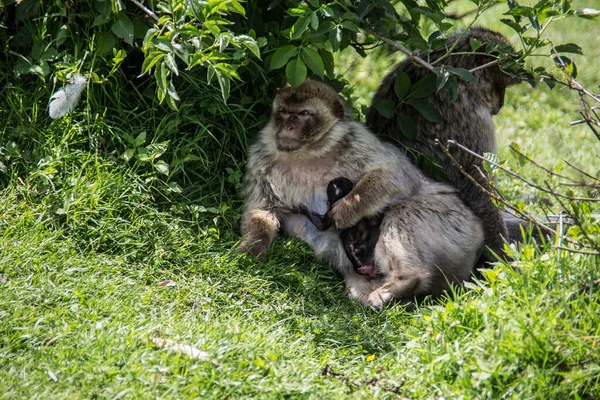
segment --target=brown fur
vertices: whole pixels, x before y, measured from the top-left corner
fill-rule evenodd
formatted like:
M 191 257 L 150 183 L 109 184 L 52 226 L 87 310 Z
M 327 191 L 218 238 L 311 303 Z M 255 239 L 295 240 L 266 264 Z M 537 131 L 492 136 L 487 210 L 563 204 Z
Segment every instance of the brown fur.
M 518 82 L 495 66 L 474 72 L 477 84 L 470 84 L 458 79 L 458 98 L 450 104 L 448 93 L 444 91 L 432 95 L 429 99 L 441 117 L 441 123 L 431 123 L 410 108 L 403 107 L 403 111 L 411 115 L 416 121 L 416 134 L 413 140 L 404 137 L 397 124 L 395 118 L 389 119 L 382 117 L 374 107 L 370 108 L 367 115 L 367 124 L 376 134 L 393 138 L 405 146 L 422 154 L 433 156 L 442 167 L 451 185 L 458 189 L 460 197 L 484 223 L 485 235 L 485 243 L 494 253 L 503 254 L 503 237 L 508 239 L 508 232 L 500 211 L 486 194 L 482 192 L 459 171 L 434 142 L 438 138 L 444 145 L 450 138 L 480 154 L 487 152 L 496 153 L 496 140 L 492 115 L 497 114 L 503 105 L 506 87 Z M 372 105 L 388 99 L 398 105 L 398 100 L 393 89 L 397 69 L 406 72 L 413 83 L 427 75 L 428 71 L 406 59 L 388 74 L 379 88 L 373 100 Z M 471 52 L 470 39 L 474 38 L 484 43 L 496 42 L 506 45 L 506 39 L 498 33 L 482 28 L 473 28 L 460 37 L 456 35 L 448 40 L 447 47 L 458 40 L 454 52 Z M 478 170 L 484 171 L 480 160 L 457 149 L 453 149 L 452 154 L 470 175 L 474 177 L 483 187 L 490 187 Z M 486 55 L 452 55 L 441 62 L 444 64 L 459 68 L 472 69 L 495 59 Z M 428 58 L 432 62 L 446 53 L 446 47 L 432 51 L 431 55 L 419 54 L 422 58 Z M 494 259 L 488 252 L 485 257 L 488 261 Z
M 349 295 L 365 304 L 380 308 L 393 298 L 410 298 L 415 294 L 438 293 L 449 282 L 460 283 L 469 276 L 481 241 L 481 229 L 479 221 L 457 198 L 448 187 L 430 181 L 394 146 L 383 143 L 362 125 L 347 119 L 341 99 L 323 83 L 308 81 L 298 87 L 281 89 L 275 98 L 272 117 L 255 144 L 251 146 L 244 181 L 245 207 L 242 225 L 242 249 L 254 255 L 264 255 L 280 228 L 283 233 L 298 235 L 312 247 L 318 258 L 327 262 L 344 279 Z M 375 264 L 380 273 L 376 280 L 356 273 L 346 255 L 339 231 L 353 226 L 363 218 L 378 214 L 389 207 L 382 221 L 381 238 L 376 245 Z M 300 210 L 321 215 L 327 212 L 327 186 L 334 179 L 343 176 L 356 184 L 349 194 L 332 208 L 330 218 L 335 228 L 320 232 Z M 392 284 L 415 276 L 425 283 L 411 286 Z M 292 146 L 277 147 L 282 136 L 296 138 Z M 306 110 L 315 111 L 314 115 L 301 115 Z M 314 126 L 311 132 L 306 132 L 305 126 Z M 320 103 L 326 106 L 314 108 Z

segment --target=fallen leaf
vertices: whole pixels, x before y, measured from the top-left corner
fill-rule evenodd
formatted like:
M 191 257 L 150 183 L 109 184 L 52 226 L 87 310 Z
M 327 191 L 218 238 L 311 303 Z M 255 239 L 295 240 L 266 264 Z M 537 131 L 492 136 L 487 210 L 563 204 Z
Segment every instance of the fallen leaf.
M 151 340 L 154 345 L 161 348 L 188 356 L 189 358 L 194 359 L 201 361 L 207 361 L 211 358 L 208 353 L 200 350 L 199 349 L 188 344 L 178 343 L 172 340 L 163 338 L 160 335 L 160 333 L 155 333 Z
M 46 337 L 41 343 L 42 346 L 45 346 L 54 344 L 61 339 L 57 337 Z
M 51 370 L 47 370 L 47 373 L 51 379 L 55 382 L 58 382 L 58 378 L 56 376 Z
M 172 280 L 166 280 L 159 283 L 158 284 L 159 286 L 164 287 L 172 287 L 176 286 L 176 282 Z

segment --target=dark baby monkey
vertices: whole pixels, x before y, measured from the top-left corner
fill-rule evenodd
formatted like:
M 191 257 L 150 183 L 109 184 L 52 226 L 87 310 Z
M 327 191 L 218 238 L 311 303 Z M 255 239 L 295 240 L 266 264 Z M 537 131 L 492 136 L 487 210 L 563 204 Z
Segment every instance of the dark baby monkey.
M 384 213 L 361 219 L 357 224 L 350 228 L 343 230 L 340 234 L 341 239 L 347 256 L 351 262 L 356 272 L 362 275 L 367 275 L 373 278 L 376 274 L 374 255 L 374 251 L 379 237 L 380 227 Z M 342 177 L 334 178 L 327 186 L 328 212 L 323 215 L 310 211 L 305 207 L 300 207 L 299 211 L 308 217 L 318 230 L 326 230 L 330 227 L 329 216 L 329 212 L 335 203 L 350 193 L 354 186 L 353 182 L 346 178 Z

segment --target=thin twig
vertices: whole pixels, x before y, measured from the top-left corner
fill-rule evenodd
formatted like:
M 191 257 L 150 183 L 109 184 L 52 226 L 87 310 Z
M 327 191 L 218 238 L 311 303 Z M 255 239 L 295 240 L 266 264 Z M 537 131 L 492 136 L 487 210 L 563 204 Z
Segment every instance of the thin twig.
M 559 182 L 559 185 L 563 186 L 574 187 L 586 187 L 596 189 L 600 189 L 600 184 L 591 183 L 581 182 L 569 183 L 563 182 Z
M 431 72 L 437 75 L 438 73 L 433 66 L 418 56 L 413 52 L 400 44 L 368 28 L 362 28 L 369 33 L 405 54 L 411 59 L 419 64 Z
M 159 21 L 159 17 L 151 10 L 138 1 L 136 0 L 130 0 L 130 2 L 131 2 L 141 9 L 143 11 L 149 16 L 157 22 Z
M 510 145 L 509 148 L 512 151 L 516 153 L 520 156 L 524 158 L 529 162 L 535 166 L 554 176 L 555 176 L 569 180 L 572 182 L 578 182 L 573 179 L 569 177 L 562 175 L 548 169 L 521 152 L 512 145 Z
M 554 235 L 558 235 L 557 231 L 551 228 L 531 217 L 501 197 L 496 195 L 485 188 L 478 182 L 467 172 L 464 169 L 461 164 L 457 162 L 450 152 L 448 148 L 441 143 L 437 138 L 435 141 L 436 145 L 441 147 L 446 155 L 465 177 L 481 191 L 486 194 L 491 198 L 497 201 L 512 210 L 524 219 L 532 223 L 547 233 Z M 575 245 L 588 248 L 591 246 L 566 236 L 565 235 L 564 240 Z
M 456 146 L 460 149 L 484 161 L 485 161 L 501 170 L 525 183 L 529 186 L 544 192 L 559 196 L 569 200 L 580 201 L 596 202 L 600 202 L 600 199 L 568 196 L 548 190 L 526 179 L 502 166 L 492 161 L 485 158 L 477 153 L 462 145 L 453 140 L 448 140 L 447 142 Z
M 472 73 L 476 71 L 485 69 L 498 64 L 499 62 L 499 60 L 497 59 L 476 67 L 468 71 Z
M 581 232 L 594 249 L 599 249 L 596 243 L 584 228 L 583 225 L 576 212 L 569 212 L 569 216 L 573 219 L 575 225 L 578 226 Z M 568 208 L 566 204 L 557 196 L 556 197 L 556 193 L 552 192 L 556 200 L 564 211 L 568 212 Z M 550 188 L 550 186 L 547 181 L 543 182 Z M 562 226 L 562 214 L 560 222 Z M 560 246 L 561 244 L 559 241 L 558 245 Z M 571 208 L 573 208 L 570 203 Z
M 475 8 L 465 12 L 460 13 L 458 12 L 451 12 L 445 13 L 445 17 L 449 19 L 455 20 L 459 20 L 469 15 L 477 13 L 479 9 Z
M 598 181 L 598 178 L 590 174 L 589 173 L 578 168 L 573 165 L 566 160 L 563 160 L 568 166 L 587 177 L 594 180 Z
M 594 255 L 596 256 L 600 255 L 600 252 L 592 251 L 581 250 L 575 249 L 570 248 L 561 246 L 554 246 L 553 248 L 570 252 L 575 253 L 590 255 Z

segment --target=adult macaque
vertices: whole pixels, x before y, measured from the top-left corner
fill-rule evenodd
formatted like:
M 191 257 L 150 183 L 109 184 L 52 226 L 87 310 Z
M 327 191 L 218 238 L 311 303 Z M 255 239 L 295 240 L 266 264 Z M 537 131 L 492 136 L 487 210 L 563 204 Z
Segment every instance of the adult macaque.
M 375 133 L 384 137 L 391 137 L 407 147 L 427 156 L 433 156 L 442 167 L 451 185 L 457 189 L 459 197 L 483 222 L 485 234 L 485 244 L 493 252 L 499 255 L 503 254 L 503 238 L 509 239 L 509 230 L 512 234 L 519 232 L 519 225 L 527 223 L 517 218 L 504 219 L 502 214 L 489 197 L 464 176 L 435 142 L 437 138 L 444 146 L 449 138 L 480 154 L 497 152 L 495 132 L 492 116 L 498 113 L 504 103 L 505 91 L 508 86 L 519 82 L 500 69 L 498 64 L 472 72 L 477 83 L 471 84 L 459 79 L 457 83 L 458 97 L 451 103 L 449 93 L 445 91 L 435 93 L 428 98 L 440 117 L 440 123 L 433 123 L 428 121 L 410 107 L 403 107 L 402 110 L 415 120 L 416 124 L 414 135 L 403 135 L 395 118 L 389 119 L 384 117 L 372 106 L 367 113 L 367 126 Z M 485 50 L 478 50 L 479 54 L 466 54 L 472 52 L 471 43 L 483 43 L 481 49 L 485 49 L 486 45 L 509 46 L 505 37 L 500 34 L 484 28 L 472 28 L 465 32 L 452 36 L 444 47 L 434 50 L 431 54 L 417 53 L 417 55 L 434 63 L 447 53 L 447 48 L 453 46 L 453 54 L 441 61 L 444 65 L 470 70 L 493 61 L 494 57 L 480 53 Z M 401 103 L 394 90 L 396 71 L 405 72 L 414 84 L 431 72 L 409 60 L 401 63 L 387 75 L 375 94 L 372 104 L 375 105 L 384 100 L 391 100 L 396 107 Z M 489 188 L 488 180 L 478 171 L 485 173 L 481 160 L 456 148 L 451 150 L 453 156 L 464 169 L 484 188 Z M 495 260 L 487 251 L 484 256 L 487 261 Z M 510 225 L 508 231 L 506 224 Z
M 308 243 L 319 258 L 329 263 L 334 270 L 343 277 L 350 297 L 380 308 L 393 298 L 409 299 L 416 295 L 439 293 L 450 282 L 459 283 L 469 277 L 481 242 L 481 229 L 478 219 L 464 206 L 447 186 L 429 181 L 396 147 L 383 143 L 362 125 L 347 118 L 343 101 L 331 88 L 322 83 L 309 80 L 296 88 L 286 87 L 279 90 L 274 100 L 272 117 L 250 150 L 244 184 L 246 201 L 241 230 L 244 237 L 240 248 L 250 254 L 259 256 L 264 254 L 280 230 L 288 234 L 296 234 Z M 389 207 L 382 221 L 380 237 L 375 250 L 375 267 L 380 274 L 375 279 L 356 273 L 344 250 L 340 232 L 357 224 L 361 219 L 377 215 Z M 336 177 L 344 177 L 356 183 L 350 193 L 334 204 L 330 213 L 331 230 L 319 231 L 305 215 L 297 212 L 302 207 L 321 216 L 327 212 L 327 186 Z M 448 226 L 439 226 L 444 221 L 448 216 Z M 408 226 L 417 220 L 419 225 Z

